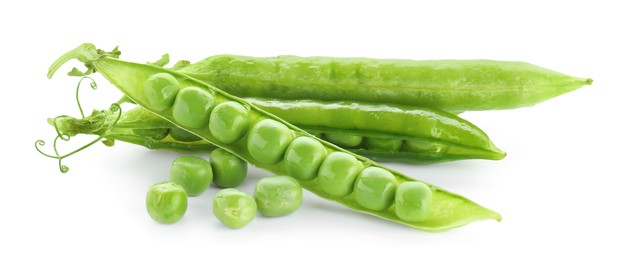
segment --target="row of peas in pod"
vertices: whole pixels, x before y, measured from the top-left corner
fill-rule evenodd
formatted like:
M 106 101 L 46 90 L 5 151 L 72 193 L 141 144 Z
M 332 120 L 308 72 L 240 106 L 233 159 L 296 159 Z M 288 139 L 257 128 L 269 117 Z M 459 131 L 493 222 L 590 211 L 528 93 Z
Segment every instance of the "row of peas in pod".
M 428 185 L 418 182 L 405 182 L 400 186 L 394 175 L 385 169 L 373 166 L 366 167 L 352 154 L 339 151 L 329 152 L 320 142 L 310 137 L 303 136 L 296 137 L 292 130 L 281 122 L 270 119 L 264 119 L 252 125 L 248 109 L 243 105 L 234 101 L 228 101 L 216 104 L 215 98 L 207 89 L 191 86 L 180 89 L 178 81 L 171 74 L 159 73 L 148 77 L 144 89 L 150 108 L 159 111 L 171 110 L 172 117 L 177 124 L 190 129 L 207 128 L 214 137 L 225 144 L 234 143 L 246 136 L 246 152 L 255 160 L 262 164 L 276 164 L 284 160 L 285 173 L 301 181 L 316 180 L 324 192 L 335 197 L 343 197 L 352 194 L 359 205 L 372 211 L 383 211 L 395 203 L 395 211 L 398 217 L 406 221 L 421 221 L 426 219 L 432 194 Z
M 257 182 L 254 192 L 254 197 L 235 188 L 244 181 L 247 170 L 246 162 L 223 150 L 217 149 L 211 153 L 210 163 L 202 158 L 194 156 L 182 156 L 175 159 L 170 169 L 170 181 L 161 182 L 150 187 L 146 195 L 146 207 L 149 214 L 155 221 L 166 224 L 171 224 L 179 221 L 186 212 L 188 203 L 187 197 L 198 196 L 206 190 L 213 181 L 217 187 L 226 188 L 216 193 L 213 200 L 213 212 L 217 219 L 227 226 L 234 228 L 240 228 L 245 226 L 253 220 L 258 210 L 264 216 L 275 217 L 287 215 L 297 210 L 302 202 L 302 189 L 298 182 L 288 176 L 277 176 L 263 178 Z

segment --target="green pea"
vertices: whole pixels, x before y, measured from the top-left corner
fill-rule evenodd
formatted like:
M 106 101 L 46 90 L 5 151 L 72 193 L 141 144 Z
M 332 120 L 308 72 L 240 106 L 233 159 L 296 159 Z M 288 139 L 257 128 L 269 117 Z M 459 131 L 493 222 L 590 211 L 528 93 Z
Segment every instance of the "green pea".
M 146 197 L 146 208 L 151 218 L 158 222 L 168 224 L 174 223 L 180 220 L 185 214 L 187 207 L 187 195 L 183 187 L 173 182 L 163 182 L 151 186 L 148 191 Z
M 198 141 L 203 139 L 200 137 L 181 128 L 180 128 L 175 127 L 170 129 L 170 135 L 173 139 L 184 142 L 193 142 Z
M 365 140 L 366 145 L 369 150 L 377 150 L 382 151 L 395 152 L 400 150 L 403 142 L 404 141 L 400 139 L 390 138 L 370 138 L 370 137 Z
M 416 222 L 425 220 L 427 217 L 432 198 L 432 189 L 427 185 L 420 182 L 403 182 L 397 189 L 395 199 L 395 212 L 399 218 L 405 221 Z
M 256 215 L 257 207 L 255 200 L 249 195 L 243 192 L 233 188 L 227 188 L 216 193 L 213 202 L 213 212 L 219 221 L 231 228 L 242 228 L 252 221 Z
M 309 137 L 302 136 L 297 138 L 290 144 L 285 153 L 285 166 L 287 174 L 301 180 L 311 180 L 315 178 L 320 165 L 325 158 L 327 154 L 325 147 L 318 141 Z
M 362 171 L 354 185 L 354 197 L 358 204 L 370 210 L 381 211 L 387 209 L 393 202 L 398 184 L 397 180 L 393 174 L 387 170 L 377 167 L 368 167 Z
M 214 137 L 224 143 L 229 144 L 238 140 L 245 134 L 249 127 L 250 121 L 248 114 L 248 110 L 242 105 L 237 102 L 229 101 L 220 104 L 216 106 L 210 116 L 209 128 Z
M 357 160 L 354 156 L 343 152 L 334 152 L 329 155 L 326 158 L 322 163 L 319 170 L 318 177 L 319 184 L 322 190 L 331 195 L 340 197 L 348 195 L 352 192 L 354 182 L 358 175 L 362 169 L 362 163 Z
M 298 209 L 302 202 L 302 189 L 299 183 L 294 178 L 287 176 L 274 176 L 264 178 L 258 181 L 255 188 L 254 193 L 255 200 L 257 204 L 258 210 L 262 215 L 270 217 L 284 216 L 292 213 Z
M 213 181 L 216 186 L 224 188 L 231 188 L 240 185 L 245 179 L 247 172 L 247 162 L 227 151 L 219 148 L 212 151 L 210 157 L 210 163 L 212 167 L 214 176 Z
M 179 90 L 179 84 L 175 77 L 168 73 L 158 73 L 149 77 L 146 81 L 143 88 L 144 94 L 146 98 L 147 106 L 152 109 L 159 112 L 166 110 L 174 104 L 175 97 Z
M 325 133 L 325 139 L 330 142 L 339 146 L 344 147 L 353 147 L 357 146 L 362 143 L 363 138 L 364 137 L 355 135 L 339 133 Z
M 180 156 L 174 160 L 170 169 L 170 177 L 172 181 L 182 186 L 186 191 L 189 196 L 197 196 L 207 189 L 212 181 L 213 177 L 213 173 L 209 162 L 202 158 L 194 156 Z
M 169 129 L 165 128 L 156 128 L 154 129 L 132 129 L 133 133 L 141 136 L 150 138 L 154 140 L 161 140 L 165 138 L 169 133 Z
M 253 158 L 264 164 L 273 164 L 279 162 L 282 158 L 287 147 L 293 138 L 291 131 L 286 125 L 277 121 L 270 119 L 265 119 L 258 123 L 251 129 L 247 142 L 247 147 L 250 154 Z
M 212 94 L 202 88 L 196 87 L 187 87 L 179 91 L 176 97 L 173 107 L 172 115 L 175 121 L 184 127 L 195 128 L 200 128 L 206 126 L 209 121 L 209 116 L 212 108 L 215 102 Z
M 408 140 L 404 143 L 406 143 L 406 148 L 410 151 L 414 152 L 427 153 L 433 153 L 440 154 L 444 153 L 447 149 L 448 147 L 445 145 L 434 142 L 424 141 Z

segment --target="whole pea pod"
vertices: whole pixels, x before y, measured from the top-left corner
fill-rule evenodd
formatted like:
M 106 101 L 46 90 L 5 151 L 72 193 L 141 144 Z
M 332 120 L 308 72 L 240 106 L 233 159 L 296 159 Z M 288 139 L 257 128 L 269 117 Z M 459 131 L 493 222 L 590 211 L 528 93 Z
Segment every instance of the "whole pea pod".
M 326 102 L 307 100 L 295 101 L 268 99 L 245 98 L 245 100 L 289 122 L 306 131 L 357 154 L 380 161 L 396 161 L 419 164 L 426 164 L 465 159 L 490 159 L 495 160 L 504 158 L 506 154 L 497 148 L 484 132 L 469 122 L 451 114 L 431 109 L 396 105 L 385 105 L 354 102 Z M 170 123 L 141 107 L 137 107 L 123 113 L 112 129 L 108 130 L 108 124 L 114 121 L 114 116 L 105 119 L 101 113 L 95 113 L 91 116 L 83 119 L 64 117 L 52 123 L 63 133 L 72 135 L 79 134 L 94 134 L 102 136 L 107 139 L 123 141 L 141 145 L 151 149 L 190 150 L 189 151 L 213 150 L 214 146 L 191 134 L 184 135 L 184 130 L 178 129 Z
M 310 99 L 334 101 L 364 101 L 368 102 L 402 104 L 433 108 L 454 112 L 481 110 L 509 109 L 533 105 L 593 83 L 591 79 L 573 77 L 551 70 L 523 62 L 484 60 L 401 60 L 358 58 L 312 57 L 282 56 L 272 57 L 255 57 L 231 55 L 216 55 L 179 69 L 180 72 L 216 86 L 227 92 L 240 97 L 259 97 L 285 99 Z
M 89 44 L 84 44 L 60 57 L 49 69 L 49 78 L 66 61 L 75 58 L 83 62 L 91 69 L 99 72 L 134 102 L 181 128 L 259 167 L 279 175 L 289 175 L 296 178 L 303 187 L 323 198 L 337 202 L 358 211 L 427 231 L 444 231 L 479 220 L 491 219 L 500 220 L 500 215 L 465 198 L 436 186 L 418 181 L 320 139 L 265 111 L 246 101 L 203 82 L 175 71 L 149 65 L 121 61 Z

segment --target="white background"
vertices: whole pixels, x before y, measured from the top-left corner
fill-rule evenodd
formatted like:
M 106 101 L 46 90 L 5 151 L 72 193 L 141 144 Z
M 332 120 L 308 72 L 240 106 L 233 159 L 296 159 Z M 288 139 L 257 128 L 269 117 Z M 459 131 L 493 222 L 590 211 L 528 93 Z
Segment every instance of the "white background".
M 300 4 L 268 1 L 230 1 L 226 4 L 178 1 L 137 4 L 131 1 L 5 1 L 0 4 L 2 99 L 2 160 L 0 201 L 0 259 L 210 259 L 240 257 L 304 258 L 349 257 L 436 259 L 515 259 L 580 257 L 598 259 L 623 259 L 625 192 L 623 159 L 624 39 L 624 9 L 604 1 L 426 1 L 422 3 L 314 1 Z M 63 75 L 78 62 L 63 67 L 52 81 L 45 78 L 47 68 L 58 56 L 84 42 L 91 42 L 106 50 L 119 45 L 125 60 L 139 62 L 152 61 L 169 51 L 173 60 L 184 59 L 195 61 L 220 53 L 267 56 L 283 54 L 418 59 L 488 59 L 525 61 L 580 77 L 593 77 L 594 84 L 529 108 L 503 111 L 469 112 L 461 115 L 481 127 L 509 156 L 501 161 L 465 161 L 427 166 L 387 164 L 393 168 L 463 195 L 501 213 L 504 221 L 481 221 L 444 233 L 427 233 L 354 212 L 306 193 L 304 206 L 291 216 L 276 218 L 258 217 L 245 229 L 231 230 L 220 224 L 209 211 L 216 188 L 190 200 L 188 212 L 180 223 L 165 226 L 152 221 L 145 211 L 144 195 L 150 185 L 168 179 L 168 167 L 178 153 L 149 150 L 121 143 L 110 149 L 99 144 L 63 161 L 72 169 L 65 176 L 58 171 L 56 161 L 38 155 L 33 146 L 36 139 L 52 140 L 54 132 L 45 119 L 63 114 L 78 116 L 73 97 L 77 79 Z M 106 108 L 120 94 L 98 75 L 99 91 L 85 89 L 80 93 L 86 110 Z M 256 181 L 269 173 L 252 168 L 242 189 L 250 193 Z

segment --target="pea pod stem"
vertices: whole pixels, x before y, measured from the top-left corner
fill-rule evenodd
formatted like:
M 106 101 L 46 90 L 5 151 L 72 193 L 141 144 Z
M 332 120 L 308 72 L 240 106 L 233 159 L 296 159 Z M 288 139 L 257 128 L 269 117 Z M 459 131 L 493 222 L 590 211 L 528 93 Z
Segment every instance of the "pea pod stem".
M 327 154 L 338 152 L 354 158 L 364 167 L 377 167 L 391 172 L 399 184 L 415 180 L 398 172 L 387 168 L 367 158 L 357 155 L 318 138 L 298 128 L 284 120 L 265 111 L 246 101 L 205 83 L 175 71 L 148 65 L 126 62 L 102 55 L 94 59 L 95 54 L 79 57 L 84 59 L 122 92 L 136 103 L 177 126 L 184 129 L 221 148 L 261 168 L 279 175 L 286 175 L 283 161 L 269 162 L 265 156 L 259 157 L 252 154 L 252 150 L 245 140 L 247 136 L 233 143 L 225 143 L 216 138 L 208 128 L 196 128 L 182 127 L 176 119 L 172 109 L 159 111 L 150 110 L 148 98 L 142 94 L 145 82 L 152 76 L 161 73 L 173 76 L 180 85 L 180 93 L 186 89 L 201 90 L 218 104 L 231 102 L 245 106 L 251 125 L 259 126 L 264 122 L 275 122 L 282 127 L 290 136 L 305 137 L 320 143 Z M 427 218 L 422 221 L 416 222 L 402 220 L 395 214 L 394 205 L 383 211 L 369 210 L 359 205 L 354 199 L 353 195 L 337 196 L 327 193 L 316 178 L 308 181 L 299 180 L 300 184 L 305 188 L 323 198 L 337 202 L 358 211 L 409 226 L 421 230 L 434 232 L 447 230 L 467 224 L 473 221 L 491 219 L 500 220 L 501 216 L 497 213 L 479 205 L 466 198 L 433 185 L 427 184 L 432 190 L 431 204 Z

